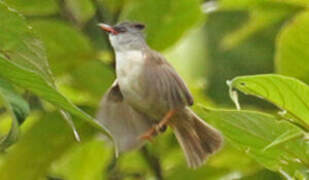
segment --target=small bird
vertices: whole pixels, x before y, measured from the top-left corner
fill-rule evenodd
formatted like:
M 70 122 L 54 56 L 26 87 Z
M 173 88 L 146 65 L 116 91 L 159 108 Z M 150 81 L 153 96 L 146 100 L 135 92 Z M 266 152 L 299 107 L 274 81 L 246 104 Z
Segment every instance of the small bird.
M 99 25 L 101 29 L 108 33 L 110 42 L 115 52 L 116 60 L 116 74 L 117 78 L 112 86 L 104 96 L 101 102 L 97 118 L 102 123 L 110 130 L 117 148 L 117 152 L 124 152 L 143 145 L 145 140 L 149 140 L 169 126 L 173 129 L 177 139 L 183 150 L 189 167 L 196 168 L 202 165 L 209 155 L 217 151 L 220 147 L 223 141 L 220 133 L 197 116 L 189 107 L 193 105 L 193 98 L 189 90 L 184 82 L 174 69 L 161 54 L 151 49 L 147 44 L 144 37 L 143 32 L 145 25 L 141 23 L 133 22 L 123 22 L 113 26 L 101 23 Z

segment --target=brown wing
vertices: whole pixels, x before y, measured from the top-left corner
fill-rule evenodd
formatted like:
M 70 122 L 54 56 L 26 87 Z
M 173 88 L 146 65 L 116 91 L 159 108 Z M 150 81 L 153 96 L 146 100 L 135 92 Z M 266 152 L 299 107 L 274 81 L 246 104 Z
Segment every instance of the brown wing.
M 145 132 L 152 127 L 154 121 L 150 118 L 146 117 L 144 114 L 140 113 L 135 110 L 129 105 L 126 102 L 123 98 L 118 85 L 116 81 L 115 81 L 111 88 L 107 92 L 104 96 L 101 102 L 99 110 L 97 114 L 97 118 L 103 125 L 109 129 L 114 140 L 115 144 L 117 148 L 116 153 L 121 152 L 127 151 L 142 145 L 143 141 L 137 137 L 141 136 Z
M 168 102 L 169 108 L 175 108 L 184 106 L 189 105 L 189 106 L 193 105 L 193 98 L 189 90 L 182 79 L 177 73 L 171 65 L 166 61 L 164 57 L 157 52 L 151 50 L 147 50 L 146 54 L 145 77 L 146 80 L 149 81 L 148 84 L 151 84 L 153 89 L 150 91 L 157 92 L 157 95 L 165 98 Z

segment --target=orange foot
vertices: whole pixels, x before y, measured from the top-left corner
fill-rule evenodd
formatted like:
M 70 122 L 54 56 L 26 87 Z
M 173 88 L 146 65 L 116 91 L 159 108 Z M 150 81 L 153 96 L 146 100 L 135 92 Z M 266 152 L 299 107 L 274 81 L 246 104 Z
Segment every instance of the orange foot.
M 144 140 L 152 141 L 152 137 L 157 133 L 156 128 L 155 126 L 153 127 L 148 130 L 143 134 L 140 136 L 139 135 L 139 139 Z
M 164 131 L 165 128 L 168 122 L 171 118 L 176 112 L 176 110 L 170 110 L 159 123 L 159 124 L 153 127 L 140 136 L 139 139 L 143 140 L 147 140 L 152 141 L 152 137 L 158 133 L 158 132 L 163 131 Z

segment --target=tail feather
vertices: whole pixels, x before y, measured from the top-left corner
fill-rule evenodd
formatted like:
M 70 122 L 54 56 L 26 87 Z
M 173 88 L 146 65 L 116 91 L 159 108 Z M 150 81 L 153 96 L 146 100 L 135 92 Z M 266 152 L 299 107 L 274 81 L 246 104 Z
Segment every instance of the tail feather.
M 187 108 L 185 111 L 177 115 L 172 122 L 171 125 L 173 127 L 176 137 L 184 152 L 189 167 L 196 168 L 202 165 L 209 155 L 214 153 L 221 147 L 222 141 L 222 137 L 220 133 L 202 120 L 189 109 Z

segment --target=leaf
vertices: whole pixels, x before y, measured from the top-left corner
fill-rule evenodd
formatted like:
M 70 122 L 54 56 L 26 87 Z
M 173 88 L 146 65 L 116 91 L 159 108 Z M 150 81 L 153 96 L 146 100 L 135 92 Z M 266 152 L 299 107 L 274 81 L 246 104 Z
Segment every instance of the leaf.
M 102 140 L 98 140 L 94 138 L 87 142 L 78 144 L 75 146 L 60 159 L 60 161 L 56 161 L 53 165 L 53 170 L 52 172 L 63 177 L 68 180 L 75 180 L 104 179 L 104 173 L 101 172 L 106 169 L 110 160 L 114 155 L 111 148 L 108 148 Z
M 8 7 L 0 1 L 0 53 L 7 57 L 12 62 L 19 66 L 23 67 L 29 71 L 32 71 L 38 74 L 45 79 L 48 83 L 53 84 L 52 75 L 50 71 L 42 43 L 36 38 L 32 31 L 32 27 L 27 24 L 25 18 L 12 9 Z
M 244 111 L 240 111 L 206 110 L 202 115 L 203 119 L 206 119 L 223 133 L 227 141 L 245 153 L 265 167 L 273 171 L 276 171 L 284 175 L 287 175 L 293 177 L 298 173 L 308 168 L 309 162 L 309 152 L 306 150 L 309 148 L 309 144 L 304 141 L 304 136 L 299 136 L 265 150 L 266 147 L 288 131 L 292 131 L 296 133 L 305 133 L 299 128 L 284 120 L 278 120 L 274 117 L 266 114 L 256 112 Z M 302 176 L 306 176 L 306 174 L 302 174 Z
M 73 87 L 85 90 L 98 99 L 99 101 L 102 94 L 104 92 L 110 87 L 113 82 L 115 78 L 114 72 L 113 72 L 111 67 L 109 67 L 105 64 L 102 63 L 97 60 L 90 60 L 77 67 L 72 73 L 72 78 L 74 79 L 72 83 Z M 98 102 L 95 103 L 98 104 Z
M 219 0 L 220 9 L 225 10 L 250 10 L 258 8 L 265 8 L 282 6 L 292 6 L 297 7 L 300 5 L 302 6 L 306 4 L 307 3 L 297 3 L 297 1 L 300 2 L 309 2 L 308 0 L 236 0 L 232 1 L 228 0 Z
M 6 3 L 11 7 L 17 10 L 23 14 L 26 15 L 36 16 L 49 15 L 55 14 L 59 11 L 59 7 L 58 6 L 57 1 L 53 0 L 42 0 L 44 1 L 38 0 L 27 0 L 26 2 L 23 0 L 2 0 Z
M 250 8 L 260 6 L 265 4 L 268 0 L 236 0 L 232 1 L 228 0 L 219 0 L 219 3 L 220 9 L 225 10 L 246 10 Z
M 75 66 L 79 67 L 81 62 L 94 58 L 95 52 L 93 51 L 89 41 L 83 34 L 68 24 L 64 22 L 55 20 L 35 20 L 30 23 L 37 33 L 39 37 L 45 45 L 46 49 L 47 56 L 52 70 L 54 74 L 59 75 L 65 72 L 69 72 L 76 68 Z
M 291 140 L 295 138 L 303 136 L 303 132 L 301 132 L 295 129 L 291 129 L 293 130 L 288 130 L 280 136 L 277 138 L 263 149 L 265 151 L 272 147 L 286 142 L 287 141 Z
M 95 13 L 95 8 L 93 5 L 91 0 L 64 0 L 65 2 L 66 8 L 70 11 L 72 16 L 73 16 L 74 20 L 80 24 L 83 24 L 93 17 Z
M 296 5 L 300 6 L 307 7 L 309 6 L 309 1 L 307 0 L 279 0 L 282 2 L 289 4 Z
M 174 44 L 189 30 L 195 25 L 201 22 L 203 16 L 200 5 L 200 0 L 193 0 L 189 1 L 185 0 L 180 0 L 176 1 L 172 0 L 139 0 L 137 1 L 131 1 L 126 3 L 120 16 L 120 20 L 124 21 L 125 20 L 138 21 L 142 22 L 146 24 L 147 28 L 146 27 L 147 40 L 151 47 L 160 50 L 166 49 Z
M 0 179 L 3 180 L 26 180 L 24 179 L 34 180 L 38 179 L 46 175 L 50 165 L 69 149 L 73 145 L 77 143 L 74 139 L 71 130 L 59 113 L 45 113 L 45 115 L 35 122 L 32 126 L 10 150 L 6 155 L 0 166 Z M 86 123 L 82 121 L 75 120 L 77 126 L 82 139 L 84 141 L 93 136 L 97 131 Z
M 69 101 L 62 95 L 53 87 L 48 84 L 42 77 L 33 72 L 24 70 L 24 69 L 19 67 L 12 63 L 7 59 L 0 56 L 0 76 L 3 76 L 8 79 L 15 84 L 30 90 L 39 96 L 65 110 L 85 120 L 93 126 L 104 133 L 106 133 L 109 135 L 108 131 L 97 122 L 93 120 L 93 118 L 78 108 Z
M 271 7 L 273 8 L 255 9 L 250 11 L 249 13 L 250 17 L 247 23 L 246 23 L 241 27 L 237 29 L 233 32 L 225 36 L 222 42 L 222 45 L 224 49 L 230 49 L 238 45 L 242 42 L 250 37 L 255 33 L 274 25 L 280 22 L 285 19 L 295 11 L 295 10 L 289 7 L 275 7 L 277 8 Z
M 0 3 L 0 76 L 19 86 L 30 90 L 41 97 L 60 108 L 65 110 L 85 120 L 104 133 L 109 135 L 108 131 L 97 122 L 90 116 L 78 108 L 56 90 L 51 73 L 49 69 L 44 49 L 41 43 L 34 35 L 22 16 L 11 10 L 1 2 Z
M 281 176 L 278 174 L 273 172 L 266 169 L 263 169 L 252 175 L 243 177 L 238 180 L 283 180 L 282 176 Z
M 30 111 L 29 105 L 28 104 L 20 95 L 15 92 L 13 88 L 9 83 L 2 79 L 0 79 L 0 100 L 4 101 L 7 109 L 11 114 L 12 119 L 12 123 L 11 128 L 7 136 L 0 140 L 0 151 L 2 151 L 9 147 L 11 145 L 16 142 L 19 137 L 20 132 L 19 131 L 19 124 L 25 120 L 28 115 Z
M 273 72 L 273 64 L 274 38 L 276 35 L 279 27 L 274 26 L 257 33 L 246 41 L 231 50 L 225 51 L 220 46 L 222 41 L 222 37 L 236 29 L 246 21 L 247 14 L 239 11 L 219 11 L 211 14 L 208 19 L 205 28 L 207 47 L 209 66 L 211 70 L 207 76 L 207 94 L 214 99 L 216 103 L 223 104 L 230 103 L 228 93 L 228 89 L 225 83 L 226 81 L 239 75 L 252 74 L 261 74 Z M 252 103 L 251 99 L 246 98 L 245 103 Z
M 309 87 L 304 83 L 296 79 L 283 76 L 279 75 L 256 75 L 254 76 L 244 76 L 235 78 L 232 82 L 232 87 L 237 89 L 246 94 L 256 96 L 266 100 L 274 104 L 280 108 L 280 109 L 285 110 L 296 118 L 297 122 L 309 129 Z
M 275 58 L 276 66 L 276 71 L 281 74 L 295 77 L 308 83 L 309 83 L 309 61 L 308 63 L 309 55 L 309 12 L 307 11 L 302 13 L 297 16 L 288 24 L 283 28 L 277 40 L 276 44 L 277 46 Z

